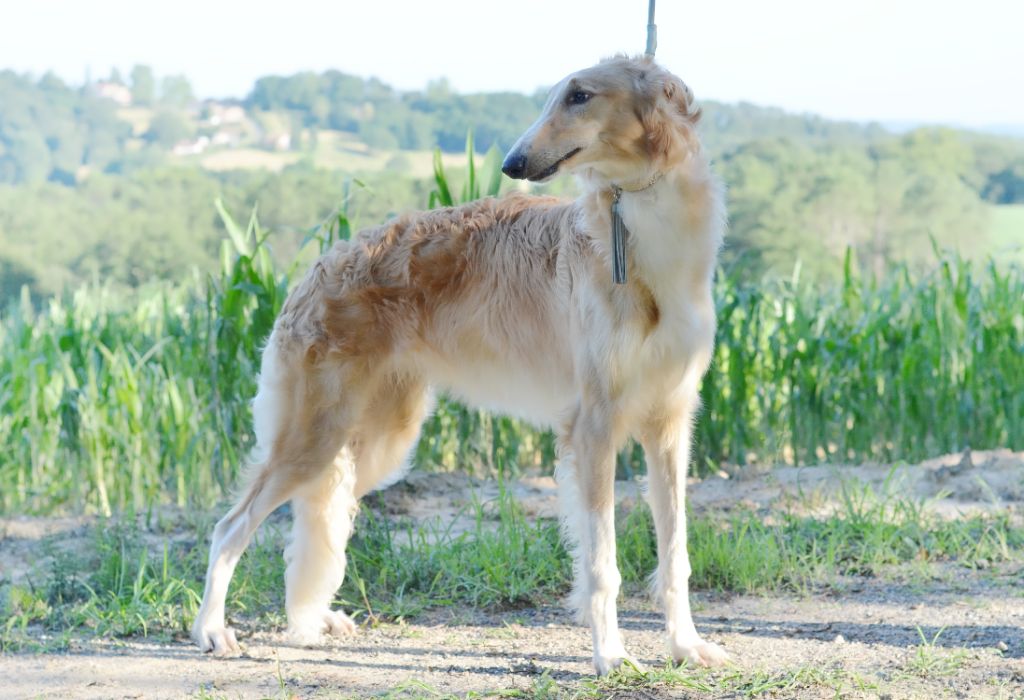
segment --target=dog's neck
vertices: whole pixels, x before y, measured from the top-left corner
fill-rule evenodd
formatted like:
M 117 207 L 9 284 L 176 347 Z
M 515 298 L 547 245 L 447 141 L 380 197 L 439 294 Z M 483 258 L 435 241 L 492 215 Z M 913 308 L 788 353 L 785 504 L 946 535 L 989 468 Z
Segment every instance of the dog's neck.
M 696 154 L 647 180 L 625 184 L 643 185 L 635 189 L 622 188 L 620 207 L 624 221 L 630 232 L 629 255 L 636 273 L 650 286 L 665 287 L 685 279 L 709 288 L 724 230 L 724 199 L 720 185 L 712 173 L 705 157 L 701 154 Z
M 663 177 L 664 173 L 660 170 L 655 172 L 645 180 L 640 180 L 635 182 L 617 183 L 611 183 L 611 187 L 615 196 L 620 196 L 622 192 L 635 193 L 645 191 L 653 186 Z

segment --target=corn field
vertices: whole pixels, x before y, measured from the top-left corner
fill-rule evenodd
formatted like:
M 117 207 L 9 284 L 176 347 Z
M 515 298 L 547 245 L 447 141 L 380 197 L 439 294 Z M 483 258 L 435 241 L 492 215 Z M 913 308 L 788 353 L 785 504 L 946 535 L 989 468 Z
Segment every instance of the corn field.
M 0 513 L 23 513 L 144 511 L 162 504 L 208 506 L 226 495 L 251 444 L 249 399 L 253 397 L 260 350 L 296 272 L 274 263 L 255 215 L 243 228 L 221 207 L 226 233 L 218 272 L 179 283 L 144 288 L 128 297 L 94 285 L 36 308 L 26 295 L 0 316 Z M 826 289 L 799 280 L 747 280 L 742 269 L 721 270 L 716 281 L 720 326 L 713 365 L 702 386 L 703 408 L 696 429 L 695 469 L 703 473 L 724 463 L 773 462 L 797 463 L 914 460 L 967 447 L 1024 449 L 1024 268 L 974 264 L 937 254 L 934 269 L 922 273 L 895 266 L 881 280 L 859 275 L 848 260 L 844 276 Z M 512 419 L 497 417 L 443 399 L 426 425 L 414 458 L 419 469 L 480 471 L 554 468 L 553 436 Z M 342 212 L 310 234 L 309 244 L 324 246 L 350 233 L 350 223 Z M 497 192 L 496 166 L 483 193 L 471 160 L 459 202 Z M 633 445 L 619 455 L 620 474 L 642 472 L 642 453 Z M 439 162 L 431 206 L 455 203 Z

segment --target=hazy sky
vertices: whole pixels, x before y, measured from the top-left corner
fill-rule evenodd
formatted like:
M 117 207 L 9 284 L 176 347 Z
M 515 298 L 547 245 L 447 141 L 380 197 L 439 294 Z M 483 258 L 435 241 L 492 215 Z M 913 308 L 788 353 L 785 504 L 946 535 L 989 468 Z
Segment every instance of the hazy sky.
M 647 0 L 425 0 L 421 2 L 377 0 L 293 1 L 275 3 L 180 0 L 152 3 L 141 0 L 0 0 L 0 67 L 39 74 L 48 70 L 79 84 L 89 68 L 93 77 L 105 76 L 114 65 L 126 75 L 133 63 L 149 63 L 159 74 L 185 73 L 201 96 L 244 96 L 258 75 L 333 68 L 364 76 L 373 75 L 401 89 L 422 88 L 429 79 L 446 76 L 458 91 L 532 90 L 615 52 L 639 53 L 644 48 Z M 730 101 L 743 100 L 847 119 L 951 123 L 967 125 L 1024 124 L 1024 0 L 662 0 L 658 1 L 659 60 L 686 81 L 699 97 Z

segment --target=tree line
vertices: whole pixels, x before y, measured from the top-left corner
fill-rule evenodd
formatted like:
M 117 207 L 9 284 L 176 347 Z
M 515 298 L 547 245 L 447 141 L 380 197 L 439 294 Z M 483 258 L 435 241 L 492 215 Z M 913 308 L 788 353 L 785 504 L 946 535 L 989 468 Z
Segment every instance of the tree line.
M 281 234 L 275 243 L 283 255 L 291 253 L 308 230 L 342 203 L 344 183 L 356 177 L 366 186 L 353 188 L 350 207 L 362 225 L 377 223 L 393 212 L 425 205 L 430 185 L 400 172 L 364 173 L 329 171 L 313 167 L 311 155 L 278 175 L 257 171 L 218 173 L 169 164 L 161 149 L 174 137 L 174 116 L 194 100 L 189 82 L 180 76 L 159 80 L 146 67 L 135 67 L 128 80 L 112 74 L 131 91 L 133 103 L 155 109 L 148 132 L 134 135 L 113 104 L 90 89 L 71 87 L 49 74 L 38 79 L 0 71 L 0 298 L 16 294 L 23 284 L 42 297 L 96 278 L 135 288 L 154 278 L 179 278 L 193 268 L 210 269 L 222 234 L 213 201 L 220 196 L 238 217 L 258 202 L 263 222 Z M 934 245 L 975 253 L 985 250 L 990 205 L 1024 203 L 1024 140 L 939 128 L 924 128 L 897 135 L 877 125 L 842 122 L 746 104 L 729 105 L 706 102 L 701 130 L 729 193 L 730 233 L 725 254 L 726 264 L 741 260 L 751 274 L 791 274 L 798 259 L 805 275 L 826 276 L 839 271 L 848 246 L 863 267 L 880 273 L 889 262 L 931 260 Z M 508 93 L 461 95 L 439 80 L 420 91 L 400 92 L 377 80 L 330 72 L 261 77 L 242 103 L 252 113 L 276 113 L 308 130 L 329 129 L 354 133 L 375 149 L 440 148 L 461 151 L 471 129 L 479 150 L 506 148 L 536 116 L 544 96 Z

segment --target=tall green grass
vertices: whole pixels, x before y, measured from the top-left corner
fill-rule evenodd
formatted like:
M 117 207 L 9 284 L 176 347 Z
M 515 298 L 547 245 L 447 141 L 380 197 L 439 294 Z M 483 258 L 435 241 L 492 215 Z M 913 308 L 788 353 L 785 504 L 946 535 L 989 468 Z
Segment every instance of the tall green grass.
M 1024 268 L 1013 266 L 1003 269 L 992 262 L 982 266 L 937 252 L 935 269 L 920 275 L 903 266 L 893 266 L 881 280 L 857 274 L 848 254 L 843 277 L 825 289 L 801 282 L 798 272 L 790 280 L 743 281 L 741 267 L 719 276 L 716 293 L 720 326 L 713 366 L 701 387 L 705 410 L 698 427 L 697 451 L 707 465 L 723 460 L 741 463 L 750 458 L 801 464 L 825 461 L 919 459 L 968 447 L 1023 447 L 1024 435 Z
M 150 286 L 127 298 L 101 286 L 88 286 L 37 307 L 25 296 L 0 315 L 0 512 L 145 510 L 159 503 L 207 505 L 225 496 L 251 443 L 248 400 L 253 396 L 260 349 L 297 270 L 275 265 L 267 247 L 273 242 L 253 215 L 244 227 L 219 206 L 226 229 L 219 270 L 207 277 L 197 274 L 179 284 Z M 725 462 L 800 462 L 917 459 L 966 447 L 1024 446 L 1024 267 L 975 264 L 937 253 L 935 269 L 923 274 L 895 266 L 880 280 L 859 274 L 848 259 L 844 276 L 827 287 L 809 285 L 796 273 L 787 280 L 746 280 L 742 264 L 718 274 L 719 333 L 713 365 L 702 387 L 704 409 L 697 425 L 695 463 L 701 471 Z M 519 422 L 443 401 L 427 424 L 415 457 L 419 467 L 493 472 L 498 466 L 552 468 L 553 437 Z M 460 200 L 497 192 L 497 158 L 489 157 L 483 169 L 488 184 L 474 166 L 469 169 Z M 310 232 L 309 245 L 324 247 L 351 234 L 351 224 L 343 211 Z M 432 204 L 455 204 L 448 179 L 438 163 Z M 619 466 L 627 473 L 643 470 L 641 453 L 634 447 L 623 452 Z

